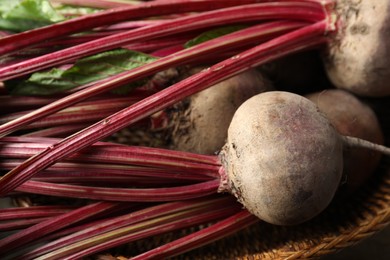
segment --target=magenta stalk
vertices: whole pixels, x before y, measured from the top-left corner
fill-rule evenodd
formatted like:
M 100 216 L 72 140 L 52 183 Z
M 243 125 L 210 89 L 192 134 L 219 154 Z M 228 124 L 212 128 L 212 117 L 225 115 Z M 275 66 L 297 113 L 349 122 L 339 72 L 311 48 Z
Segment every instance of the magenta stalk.
M 118 230 L 122 229 L 126 232 L 130 231 L 134 233 L 134 229 L 129 230 L 129 227 L 134 227 L 136 223 L 140 228 L 145 226 L 137 224 L 150 220 L 157 219 L 164 216 L 168 216 L 194 209 L 203 210 L 207 207 L 213 207 L 216 205 L 223 207 L 231 206 L 235 201 L 226 196 L 221 197 L 200 199 L 187 201 L 171 202 L 148 207 L 134 212 L 100 221 L 94 225 L 81 229 L 78 231 L 70 233 L 68 232 L 69 235 L 59 238 L 24 255 L 25 259 L 31 259 L 50 252 L 72 245 L 78 245 L 77 247 L 85 249 L 94 241 L 93 239 L 99 236 L 103 238 L 109 231 L 110 237 L 104 239 L 106 240 L 110 240 L 115 236 L 121 236 L 114 230 Z M 103 241 L 99 239 L 101 243 Z
M 97 252 L 140 239 L 164 233 L 171 231 L 188 227 L 220 219 L 236 213 L 239 208 L 237 205 L 217 206 L 217 204 L 211 204 L 206 206 L 187 210 L 172 214 L 166 215 L 131 225 L 108 232 L 70 245 L 69 246 L 60 248 L 37 258 L 38 259 L 55 259 L 59 257 L 64 257 L 64 259 L 75 259 L 87 256 Z
M 248 5 L 242 5 L 235 7 L 221 9 L 170 20 L 154 26 L 149 26 L 120 33 L 109 36 L 45 55 L 5 67 L 0 69 L 0 80 L 4 81 L 30 73 L 57 65 L 71 62 L 76 59 L 140 41 L 150 40 L 156 38 L 203 28 L 209 28 L 213 26 L 219 26 L 223 25 L 254 21 L 259 21 L 271 19 L 286 19 L 309 22 L 315 22 L 325 19 L 325 14 L 320 3 L 302 2 L 280 2 L 264 3 Z
M 80 32 L 97 27 L 115 23 L 127 20 L 131 17 L 134 19 L 144 18 L 157 15 L 167 15 L 165 14 L 205 11 L 222 8 L 229 6 L 240 5 L 246 3 L 252 3 L 255 1 L 245 0 L 233 1 L 205 0 L 204 1 L 188 2 L 175 2 L 161 3 L 157 2 L 153 3 L 145 3 L 125 8 L 121 8 L 113 10 L 109 10 L 97 13 L 76 18 L 52 25 L 16 34 L 0 39 L 0 55 L 5 55 L 21 49 L 57 37 L 74 33 Z
M 139 255 L 130 258 L 134 260 L 159 259 L 163 259 L 184 253 L 199 247 L 212 243 L 212 242 L 230 235 L 260 221 L 259 219 L 245 210 L 242 210 L 234 215 L 208 227 L 168 243 Z
M 102 212 L 113 209 L 119 205 L 115 203 L 105 202 L 97 202 L 63 214 L 51 218 L 46 221 L 41 222 L 37 224 L 5 238 L 0 240 L 0 251 L 4 253 L 16 248 L 50 233 L 65 227 L 69 226 L 74 223 L 76 223 Z
M 93 85 L 87 88 L 81 90 L 49 104 L 28 114 L 0 126 L 0 137 L 17 130 L 23 126 L 79 102 L 91 97 L 123 85 L 168 68 L 182 64 L 184 62 L 188 63 L 190 61 L 209 54 L 213 54 L 217 51 L 224 51 L 245 44 L 252 41 L 256 42 L 265 40 L 272 36 L 277 36 L 295 29 L 302 27 L 306 23 L 296 22 L 272 22 L 259 25 L 224 36 L 172 54 L 162 58 L 156 61 L 134 69 L 130 71 L 119 74 L 97 82 Z
M 175 187 L 161 188 L 114 188 L 96 187 L 76 185 L 66 184 L 50 183 L 30 180 L 24 183 L 17 188 L 16 191 L 27 193 L 74 198 L 79 198 L 96 200 L 111 201 L 140 202 L 159 202 L 192 199 L 202 197 L 216 193 L 220 184 L 219 179 L 193 184 Z
M 219 63 L 207 69 L 165 89 L 95 124 L 53 145 L 48 147 L 41 152 L 32 157 L 9 172 L 0 180 L 1 189 L 0 194 L 5 195 L 19 186 L 38 172 L 48 167 L 58 161 L 82 149 L 87 147 L 100 140 L 135 122 L 167 107 L 172 105 L 180 100 L 204 89 L 212 85 L 247 69 L 278 58 L 290 53 L 302 50 L 323 44 L 326 40 L 324 34 L 327 29 L 327 22 L 323 21 L 286 34 L 264 43 L 257 46 L 229 59 Z

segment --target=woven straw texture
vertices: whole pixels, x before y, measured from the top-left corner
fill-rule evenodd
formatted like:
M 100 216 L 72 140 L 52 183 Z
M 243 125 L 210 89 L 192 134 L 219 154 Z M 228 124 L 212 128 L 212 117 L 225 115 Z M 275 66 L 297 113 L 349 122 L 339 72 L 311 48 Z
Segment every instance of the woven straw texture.
M 188 254 L 181 256 L 180 259 L 303 259 L 315 259 L 332 253 L 355 244 L 385 228 L 390 223 L 390 170 L 381 170 L 373 179 L 351 198 L 337 200 L 321 215 L 305 224 L 294 227 L 278 227 L 261 222 L 224 240 L 219 241 Z M 387 169 L 390 167 L 389 163 L 383 163 L 387 165 Z
M 350 197 L 337 199 L 321 214 L 316 218 L 299 226 L 287 227 L 276 226 L 261 222 L 242 231 L 230 237 L 181 256 L 177 259 L 238 259 L 242 260 L 269 259 L 317 259 L 354 245 L 384 229 L 390 222 L 390 158 L 383 159 L 375 175 L 362 187 Z M 386 137 L 386 145 L 389 146 L 390 128 L 390 98 L 364 100 L 374 108 Z
M 382 162 L 380 169 L 372 179 L 351 197 L 336 199 L 324 212 L 314 219 L 298 226 L 283 227 L 260 222 L 226 238 L 173 258 L 174 259 L 208 259 L 223 260 L 228 259 L 245 260 L 268 259 L 316 259 L 333 254 L 343 249 L 354 245 L 384 229 L 390 222 L 390 159 Z M 197 228 L 187 229 L 135 242 L 110 252 L 110 256 L 97 259 L 123 260 L 130 256 L 153 248 L 160 244 L 197 230 Z M 120 255 L 120 257 L 112 257 Z
M 382 230 L 390 223 L 390 158 L 382 158 L 381 163 L 376 173 L 369 181 L 350 197 L 345 198 L 337 197 L 333 202 L 322 214 L 308 222 L 297 226 L 285 227 L 268 224 L 262 221 L 228 237 L 179 256 L 173 259 L 231 259 L 244 260 L 267 259 L 315 259 L 335 253 L 340 250 L 356 244 Z M 181 236 L 197 229 L 198 228 L 188 229 L 136 242 L 110 251 L 89 259 L 125 259 L 129 256 L 148 250 L 160 244 Z M 385 99 L 380 103 L 376 103 L 376 109 L 386 137 L 390 137 L 390 99 Z M 387 138 L 386 146 L 389 146 L 389 138 Z
M 228 237 L 179 256 L 173 259 L 234 259 L 245 260 L 268 259 L 316 259 L 329 255 L 356 244 L 384 229 L 390 222 L 390 158 L 383 158 L 377 171 L 373 177 L 351 196 L 344 198 L 336 196 L 335 200 L 324 212 L 314 219 L 298 226 L 284 227 L 271 225 L 261 221 L 257 224 Z M 131 256 L 137 252 L 141 252 L 152 248 L 158 245 L 191 232 L 190 229 L 177 232 L 137 242 L 123 251 L 111 252 L 115 255 Z M 366 100 L 376 112 L 386 137 L 390 137 L 390 97 L 380 100 Z M 125 257 L 113 257 L 109 259 L 128 259 Z M 389 138 L 386 138 L 386 145 L 389 146 Z
M 378 170 L 368 182 L 350 197 L 337 199 L 321 214 L 316 218 L 299 226 L 287 227 L 280 227 L 261 222 L 228 238 L 179 257 L 178 259 L 240 259 L 244 260 L 265 259 L 317 259 L 323 256 L 335 253 L 340 250 L 356 244 L 382 230 L 390 223 L 390 161 L 388 157 L 382 160 Z M 389 146 L 390 128 L 390 98 L 386 98 L 379 100 L 366 100 L 376 112 L 386 137 L 386 145 Z

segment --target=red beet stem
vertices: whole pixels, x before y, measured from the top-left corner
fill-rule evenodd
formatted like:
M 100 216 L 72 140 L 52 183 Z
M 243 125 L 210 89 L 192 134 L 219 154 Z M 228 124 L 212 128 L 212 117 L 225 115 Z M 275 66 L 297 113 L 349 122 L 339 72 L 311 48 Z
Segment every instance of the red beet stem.
M 9 109 L 10 111 L 8 112 L 14 112 L 17 110 L 22 110 L 28 108 L 46 105 L 56 100 L 56 98 L 54 97 L 29 97 L 25 96 L 21 97 L 17 96 L 12 96 L 6 95 L 4 96 L 0 96 L 0 108 L 3 114 L 5 110 Z
M 231 204 L 227 206 L 220 206 L 217 204 L 213 204 L 207 206 L 184 211 L 177 213 L 164 216 L 139 223 L 105 233 L 79 243 L 72 244 L 64 248 L 61 248 L 48 254 L 42 256 L 36 259 L 55 259 L 60 256 L 63 259 L 76 259 L 90 255 L 122 244 L 131 242 L 140 239 L 166 233 L 171 231 L 193 226 L 217 220 L 236 213 L 239 208 L 238 204 Z
M 247 227 L 259 221 L 259 220 L 256 216 L 252 215 L 246 210 L 243 210 L 230 217 L 210 226 L 186 236 L 168 243 L 137 256 L 132 257 L 131 260 L 163 259 L 187 252 L 226 237 Z
M 296 22 L 277 21 L 256 26 L 214 39 L 187 49 L 169 55 L 151 63 L 100 81 L 95 84 L 56 101 L 32 112 L 0 126 L 0 136 L 3 136 L 16 130 L 43 117 L 58 111 L 93 96 L 113 89 L 120 86 L 169 68 L 195 59 L 209 55 L 213 56 L 216 51 L 222 51 L 230 49 L 252 41 L 257 42 L 265 38 L 267 39 L 272 35 L 276 36 L 304 26 L 306 23 Z
M 136 146 L 111 145 L 108 143 L 98 143 L 89 149 L 85 149 L 81 152 L 73 155 L 68 160 L 79 162 L 104 163 L 152 167 L 172 170 L 177 173 L 185 171 L 213 177 L 218 177 L 218 172 L 220 165 L 216 156 L 199 155 L 186 152 L 155 148 Z M 21 159 L 42 152 L 47 149 L 51 149 L 52 145 L 47 143 L 0 143 L 1 147 L 0 152 L 1 157 Z M 12 141 L 17 138 L 11 138 Z
M 72 244 L 76 244 L 80 241 L 86 242 L 92 238 L 102 234 L 116 230 L 142 222 L 149 220 L 158 218 L 162 216 L 170 215 L 192 209 L 198 208 L 203 209 L 209 205 L 218 205 L 218 207 L 224 207 L 234 205 L 234 200 L 227 196 L 219 197 L 215 198 L 206 198 L 186 201 L 170 202 L 154 206 L 153 206 L 123 215 L 105 220 L 100 221 L 94 225 L 69 234 L 69 235 L 59 238 L 40 247 L 30 252 L 23 256 L 23 259 L 31 259 L 58 249 L 63 248 Z
M 181 200 L 201 197 L 216 193 L 219 185 L 219 180 L 213 180 L 200 183 L 175 187 L 161 188 L 116 188 L 94 187 L 77 185 L 50 183 L 30 180 L 19 186 L 16 190 L 22 192 L 45 195 L 65 197 L 90 199 L 94 200 L 115 201 L 138 202 L 155 202 Z
M 49 217 L 40 217 L 38 218 L 20 219 L 4 222 L 6 223 L 1 223 L 0 221 L 0 232 L 17 230 L 30 227 L 31 226 L 47 220 L 51 218 Z
M 165 37 L 151 40 L 142 42 L 138 42 L 123 46 L 122 47 L 130 50 L 148 53 L 167 47 L 178 44 L 184 45 L 188 41 L 194 38 L 196 36 L 189 34 L 185 35 L 178 35 L 174 37 Z M 63 48 L 67 48 L 93 40 L 101 38 L 97 33 L 92 35 L 63 38 L 56 40 L 46 42 L 39 45 L 35 48 L 49 48 L 54 46 Z M 7 64 L 3 64 L 2 67 L 6 67 Z M 13 56 L 18 57 L 17 54 Z
M 100 27 L 95 29 L 97 31 L 109 31 L 122 30 L 126 30 L 138 28 L 147 26 L 154 25 L 164 22 L 164 20 L 163 19 L 157 20 L 159 19 L 154 19 L 150 20 L 141 20 L 131 21 L 121 22 L 116 24 L 105 26 Z
M 51 218 L 48 220 L 37 224 L 0 240 L 0 251 L 4 253 L 28 243 L 45 235 L 70 225 L 81 221 L 104 211 L 111 210 L 119 205 L 118 204 L 109 202 L 96 202 L 98 203 L 91 204 Z
M 0 81 L 4 81 L 30 73 L 57 65 L 71 62 L 79 58 L 133 43 L 139 41 L 143 41 L 202 28 L 209 28 L 214 26 L 254 21 L 282 19 L 294 19 L 299 21 L 314 22 L 325 19 L 325 14 L 321 5 L 307 2 L 281 2 L 264 3 L 248 5 L 244 5 L 196 14 L 167 21 L 163 23 L 116 34 L 82 44 L 15 64 L 0 69 Z
M 41 42 L 52 39 L 56 37 L 84 31 L 96 27 L 112 24 L 123 21 L 129 20 L 129 18 L 134 19 L 144 18 L 158 15 L 213 10 L 226 7 L 255 2 L 248 0 L 227 1 L 213 0 L 203 0 L 205 1 L 183 2 L 178 1 L 174 2 L 161 2 L 145 3 L 124 8 L 120 8 L 113 10 L 109 10 L 76 18 L 66 21 L 48 26 L 16 34 L 6 37 L 0 39 L 0 55 L 4 55 Z
M 81 123 L 93 123 L 106 117 L 114 113 L 120 109 L 122 109 L 142 99 L 141 98 L 137 100 L 131 97 L 125 98 L 109 98 L 101 100 L 97 100 L 92 102 L 87 102 L 81 103 L 65 109 L 41 119 L 35 122 L 24 127 L 23 129 L 31 129 L 47 127 L 51 127 L 61 125 L 67 125 Z M 24 111 L 10 114 L 0 117 L 0 124 L 3 124 L 22 116 L 27 114 L 31 111 Z
M 214 179 L 214 177 L 208 176 L 203 174 L 193 173 L 184 170 L 182 171 L 175 171 L 170 169 L 138 166 L 134 166 L 115 164 L 89 163 L 76 163 L 60 162 L 37 174 L 33 179 L 38 180 L 57 178 L 69 176 L 69 177 L 76 176 L 88 178 L 92 178 L 93 175 L 100 176 L 111 176 L 117 178 L 143 178 L 151 180 L 162 180 L 164 179 L 177 181 L 181 180 L 188 181 L 204 181 Z M 9 170 L 19 165 L 22 161 L 20 160 L 0 160 L 0 167 L 5 170 Z
M 30 207 L 18 207 L 12 208 L 0 209 L 0 221 L 21 219 L 26 218 L 48 217 L 57 215 L 68 212 L 69 211 L 73 209 L 74 209 L 74 207 L 66 206 L 32 206 Z
M 1 190 L 0 194 L 4 195 L 13 190 L 38 172 L 48 167 L 58 161 L 104 138 L 137 121 L 174 104 L 180 100 L 204 89 L 214 84 L 239 73 L 249 68 L 257 66 L 292 53 L 324 44 L 327 40 L 324 35 L 327 29 L 327 21 L 322 21 L 276 38 L 239 54 L 229 59 L 219 63 L 205 70 L 167 88 L 101 121 L 49 147 L 40 153 L 35 155 L 6 174 L 0 181 Z
M 75 133 L 88 126 L 90 124 L 74 124 L 70 125 L 60 126 L 55 127 L 51 127 L 40 130 L 33 131 L 22 135 L 22 136 L 29 137 L 61 137 L 70 135 Z

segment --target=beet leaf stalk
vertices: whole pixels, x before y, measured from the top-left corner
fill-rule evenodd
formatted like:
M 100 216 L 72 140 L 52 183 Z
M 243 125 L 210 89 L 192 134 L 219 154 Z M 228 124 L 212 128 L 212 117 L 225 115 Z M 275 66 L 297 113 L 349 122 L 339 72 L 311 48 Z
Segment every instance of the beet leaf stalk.
M 78 185 L 51 183 L 30 180 L 19 186 L 16 190 L 21 192 L 46 195 L 55 196 L 89 199 L 111 201 L 144 202 L 150 202 L 171 201 L 196 198 L 214 194 L 218 189 L 220 183 L 219 178 L 215 180 L 207 181 L 196 184 L 185 185 L 177 187 L 159 188 L 117 188 L 93 187 Z
M 0 209 L 0 221 L 11 220 L 26 218 L 30 218 L 45 217 L 53 216 L 70 211 L 74 207 L 66 206 L 33 206 L 31 207 L 19 207 L 3 209 Z
M 27 124 L 65 108 L 86 99 L 107 91 L 114 89 L 123 85 L 153 74 L 166 69 L 196 60 L 198 57 L 202 57 L 219 52 L 224 51 L 253 42 L 262 42 L 267 39 L 271 38 L 301 27 L 305 25 L 305 23 L 300 22 L 278 21 L 255 26 L 233 33 L 196 45 L 191 48 L 180 51 L 134 69 L 119 74 L 100 81 L 91 86 L 76 92 L 49 104 L 26 115 L 18 118 L 0 126 L 0 137 L 12 132 Z
M 195 173 L 206 176 L 215 177 L 219 175 L 214 173 L 219 170 L 220 164 L 215 156 L 199 155 L 185 152 L 146 147 L 134 146 L 127 146 L 110 143 L 100 142 L 95 144 L 90 149 L 85 149 L 81 152 L 73 155 L 69 160 L 74 162 L 91 163 L 103 163 L 123 165 L 140 166 L 168 169 L 176 173 L 180 172 Z M 27 158 L 35 154 L 43 151 L 60 140 L 55 138 L 38 138 L 16 137 L 7 137 L 0 139 L 0 156 L 8 158 L 22 159 Z
M 133 260 L 156 259 L 163 259 L 184 253 L 200 247 L 222 238 L 226 237 L 243 229 L 253 224 L 257 223 L 259 219 L 245 210 L 239 212 L 206 228 L 168 243 L 136 256 L 132 257 Z
M 24 129 L 30 129 L 46 127 L 52 127 L 60 125 L 68 125 L 78 123 L 90 123 L 98 121 L 122 108 L 124 108 L 136 102 L 133 98 L 125 98 L 109 98 L 86 103 L 73 106 L 53 114 L 49 116 L 31 124 L 26 126 Z M 24 111 L 10 114 L 0 117 L 0 123 L 5 123 L 15 119 L 26 114 L 31 111 Z
M 101 202 L 96 202 L 96 203 L 84 206 L 66 213 L 56 216 L 16 233 L 5 238 L 0 240 L 0 251 L 4 253 L 28 243 L 45 235 L 70 225 L 92 217 L 96 215 L 113 209 L 119 206 L 123 207 L 119 203 Z
M 325 18 L 325 14 L 320 4 L 308 2 L 281 2 L 264 3 L 248 5 L 244 5 L 196 14 L 166 21 L 166 22 L 153 26 L 149 26 L 109 36 L 45 55 L 5 67 L 0 69 L 0 80 L 3 81 L 22 76 L 30 73 L 57 65 L 71 62 L 79 58 L 133 43 L 142 40 L 143 41 L 198 29 L 207 28 L 214 26 L 255 21 L 262 21 L 272 19 L 287 19 L 310 22 L 315 22 Z
M 324 21 L 294 31 L 281 36 L 241 53 L 229 59 L 219 63 L 205 70 L 167 88 L 89 127 L 55 144 L 48 147 L 43 151 L 32 157 L 9 172 L 1 178 L 0 182 L 1 190 L 0 194 L 5 195 L 19 186 L 38 172 L 48 167 L 58 161 L 80 150 L 89 146 L 98 141 L 139 120 L 176 103 L 180 100 L 247 69 L 270 61 L 291 53 L 316 46 L 323 43 L 327 39 L 323 36 L 327 29 L 327 23 Z
M 38 217 L 36 218 L 20 219 L 12 220 L 4 222 L 0 222 L 0 232 L 8 231 L 19 230 L 25 228 L 27 228 L 33 225 L 40 223 L 40 222 L 48 220 L 51 217 Z
M 144 3 L 124 8 L 120 8 L 113 10 L 109 10 L 83 16 L 59 23 L 44 27 L 16 34 L 6 37 L 0 39 L 0 55 L 6 55 L 26 47 L 30 47 L 35 44 L 57 37 L 74 33 L 80 32 L 97 27 L 128 20 L 129 18 L 136 19 L 159 15 L 163 15 L 175 13 L 198 12 L 211 10 L 248 3 L 252 3 L 257 1 L 244 0 L 234 1 L 204 0 L 205 1 L 187 2 L 176 1 L 174 2 L 164 2 Z
M 120 164 L 115 164 L 109 163 L 105 164 L 101 163 L 82 163 L 60 162 L 53 165 L 49 168 L 36 175 L 35 180 L 42 180 L 52 182 L 48 180 L 58 180 L 58 182 L 67 182 L 62 180 L 64 180 L 73 178 L 87 181 L 98 178 L 113 178 L 112 182 L 117 178 L 128 179 L 133 180 L 139 178 L 152 181 L 156 179 L 160 181 L 164 179 L 172 181 L 172 180 L 177 181 L 181 180 L 186 181 L 204 181 L 213 179 L 215 177 L 208 176 L 204 174 L 192 173 L 185 170 L 181 171 L 176 171 L 168 168 L 148 167 Z M 9 170 L 15 167 L 23 161 L 21 160 L 0 160 L 0 166 L 5 170 Z
M 208 199 L 205 205 L 184 210 L 143 221 L 94 236 L 55 250 L 47 254 L 42 255 L 35 259 L 56 259 L 60 256 L 64 259 L 76 259 L 82 257 L 126 243 L 180 229 L 214 221 L 228 217 L 240 210 L 240 206 L 232 201 L 221 201 L 221 205 L 217 204 L 215 200 Z M 188 202 L 192 204 L 190 200 Z

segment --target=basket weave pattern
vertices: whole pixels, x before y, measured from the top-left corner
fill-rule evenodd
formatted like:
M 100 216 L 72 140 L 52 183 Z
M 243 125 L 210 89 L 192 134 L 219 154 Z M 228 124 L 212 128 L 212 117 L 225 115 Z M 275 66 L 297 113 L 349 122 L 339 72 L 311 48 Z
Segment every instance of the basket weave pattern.
M 177 259 L 236 259 L 245 260 L 268 259 L 317 259 L 323 256 L 328 255 L 355 244 L 385 228 L 390 222 L 390 177 L 389 162 L 384 162 L 376 175 L 352 197 L 345 199 L 338 199 L 316 218 L 299 226 L 289 227 L 276 226 L 261 222 L 242 231 L 232 236 L 176 258 Z

